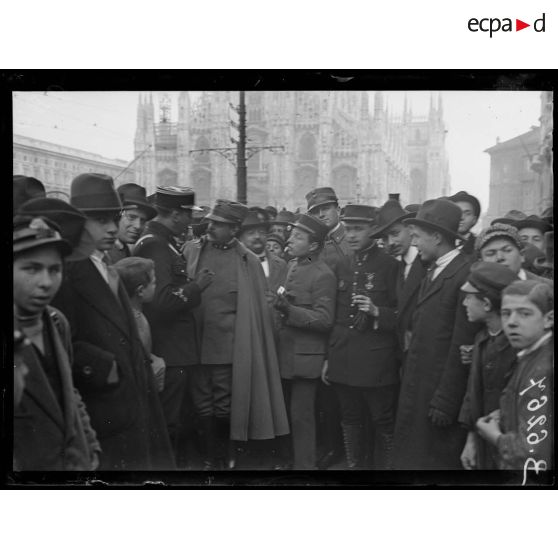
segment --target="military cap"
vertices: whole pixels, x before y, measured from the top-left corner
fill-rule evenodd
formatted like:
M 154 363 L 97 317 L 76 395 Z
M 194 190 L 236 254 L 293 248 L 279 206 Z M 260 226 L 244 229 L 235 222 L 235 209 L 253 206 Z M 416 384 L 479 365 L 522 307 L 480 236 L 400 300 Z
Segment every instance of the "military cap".
M 114 187 L 113 179 L 109 175 L 94 173 L 85 173 L 79 175 L 73 179 L 70 189 L 70 203 L 75 207 L 86 213 L 111 212 L 120 212 L 123 208 L 119 197 Z
M 356 204 L 348 204 L 344 209 L 341 219 L 343 222 L 347 222 L 353 221 L 373 223 L 376 221 L 377 213 L 377 208 L 371 206 Z
M 280 235 L 275 233 L 271 233 L 266 236 L 266 242 L 269 241 L 273 241 L 279 244 L 283 250 L 285 244 L 285 239 Z
M 293 212 L 283 209 L 278 213 L 276 218 L 271 222 L 280 225 L 287 225 L 292 224 L 295 219 L 295 215 Z
M 403 223 L 436 230 L 458 239 L 464 240 L 464 237 L 458 233 L 459 223 L 460 223 L 462 211 L 454 202 L 447 199 L 435 199 L 424 201 L 415 218 L 404 218 Z
M 269 222 L 263 219 L 261 214 L 258 210 L 250 209 L 241 224 L 241 230 L 247 230 L 253 228 L 263 228 L 267 230 L 269 227 Z
M 497 218 L 492 221 L 490 225 L 494 225 L 498 223 L 505 224 L 510 224 L 514 226 L 516 222 L 521 220 L 527 218 L 527 215 L 521 211 L 513 209 L 509 211 L 502 217 Z
M 516 245 L 519 250 L 523 249 L 523 245 L 517 229 L 511 225 L 501 223 L 497 223 L 482 230 L 477 237 L 475 241 L 475 250 L 479 253 L 486 244 L 496 238 L 506 238 Z
M 21 175 L 13 175 L 13 213 L 15 214 L 21 205 L 30 199 L 47 197 L 46 196 L 45 188 L 41 181 L 33 177 L 29 177 Z
M 330 187 L 321 187 L 313 190 L 306 194 L 307 206 L 307 211 L 309 212 L 316 208 L 322 205 L 334 203 L 336 204 L 338 203 L 338 199 L 334 190 Z
M 195 205 L 195 191 L 189 188 L 181 188 L 173 186 L 157 186 L 153 200 L 156 207 L 173 210 L 172 209 L 180 210 L 183 209 L 189 209 L 199 211 L 202 209 Z
M 536 215 L 531 215 L 523 219 L 518 221 L 513 224 L 519 231 L 525 228 L 534 228 L 541 231 L 543 234 L 549 231 L 553 228 L 547 221 Z
M 455 194 L 446 198 L 451 201 L 456 202 L 468 202 L 473 206 L 473 210 L 476 216 L 479 217 L 481 212 L 481 208 L 480 201 L 474 196 L 470 194 L 465 191 L 460 191 Z
M 298 228 L 313 235 L 321 242 L 325 239 L 329 231 L 329 228 L 322 221 L 311 215 L 303 214 L 302 213 L 296 222 L 292 223 L 293 228 Z
M 63 257 L 69 255 L 72 249 L 69 243 L 63 239 L 56 225 L 51 221 L 45 218 L 28 215 L 18 215 L 14 218 L 13 225 L 13 253 L 16 254 L 39 247 L 53 246 L 59 249 Z
M 247 215 L 248 211 L 248 207 L 245 205 L 235 201 L 220 199 L 218 199 L 210 214 L 206 215 L 206 219 L 218 222 L 239 225 L 243 222 Z
M 153 219 L 157 213 L 155 209 L 147 199 L 146 194 L 146 189 L 139 185 L 134 183 L 127 183 L 121 185 L 117 188 L 117 192 L 119 195 L 122 202 L 123 209 L 135 209 L 137 208 L 143 210 L 146 214 L 148 220 Z
M 410 213 L 404 210 L 399 202 L 394 199 L 389 199 L 378 211 L 376 225 L 371 236 L 377 237 L 385 234 L 390 227 L 406 218 L 411 218 L 417 215 L 414 213 Z
M 481 261 L 473 263 L 466 281 L 461 288 L 462 291 L 468 293 L 485 293 L 494 295 L 497 297 L 505 287 L 517 280 L 517 273 L 498 263 Z

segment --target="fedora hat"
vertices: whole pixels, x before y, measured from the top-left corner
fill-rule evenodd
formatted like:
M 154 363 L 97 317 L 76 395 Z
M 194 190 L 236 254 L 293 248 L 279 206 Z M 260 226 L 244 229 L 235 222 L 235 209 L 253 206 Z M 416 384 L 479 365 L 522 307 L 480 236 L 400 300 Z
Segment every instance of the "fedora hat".
M 509 211 L 502 217 L 497 218 L 492 221 L 490 225 L 494 225 L 498 223 L 516 226 L 516 222 L 527 218 L 527 215 L 521 211 L 513 209 Z
M 124 209 L 135 209 L 137 208 L 142 210 L 146 213 L 148 221 L 149 220 L 155 217 L 157 213 L 153 206 L 148 201 L 146 197 L 146 189 L 139 185 L 134 183 L 127 183 L 121 185 L 117 188 L 117 192 L 119 195 Z
M 467 202 L 471 204 L 476 217 L 480 217 L 481 209 L 480 201 L 474 196 L 465 191 L 460 191 L 455 194 L 446 198 L 451 201 L 456 202 Z
M 18 254 L 39 247 L 54 246 L 60 250 L 62 257 L 68 256 L 71 252 L 72 248 L 68 242 L 62 238 L 57 226 L 51 221 L 43 217 L 38 217 L 30 215 L 16 215 L 13 221 L 13 253 Z
M 406 218 L 411 218 L 416 216 L 416 213 L 411 213 L 403 209 L 398 200 L 390 199 L 377 211 L 377 220 L 375 228 L 373 229 L 372 236 L 377 237 L 382 236 L 390 227 Z
M 255 209 L 250 209 L 241 224 L 241 231 L 247 230 L 253 228 L 262 228 L 267 231 L 269 228 L 269 222 L 263 219 L 261 213 Z
M 348 204 L 344 209 L 341 219 L 344 222 L 349 222 L 353 221 L 362 222 L 375 223 L 377 215 L 377 208 L 371 206 L 356 204 Z
M 236 225 L 240 225 L 246 217 L 249 210 L 247 206 L 238 202 L 222 199 L 218 199 L 210 214 L 206 215 L 206 219 L 214 221 Z
M 553 228 L 547 221 L 536 215 L 531 215 L 521 220 L 517 221 L 512 224 L 519 230 L 526 228 L 534 228 L 540 230 L 543 234 L 553 229 Z
M 282 225 L 290 225 L 295 219 L 295 215 L 293 212 L 283 209 L 278 213 L 276 217 L 271 223 Z
M 409 225 L 414 225 L 438 231 L 457 239 L 466 240 L 463 236 L 458 233 L 459 224 L 461 219 L 461 209 L 452 201 L 440 198 L 424 201 L 415 218 L 404 218 L 402 222 Z
M 320 242 L 324 241 L 330 229 L 320 220 L 311 215 L 303 214 L 302 213 L 296 222 L 292 223 L 293 228 L 298 228 L 315 236 Z
M 307 206 L 307 211 L 309 212 L 318 207 L 322 205 L 329 204 L 333 203 L 338 204 L 338 199 L 334 190 L 330 187 L 321 187 L 313 190 L 306 194 Z
M 85 213 L 94 212 L 120 212 L 123 208 L 119 197 L 114 187 L 113 179 L 109 175 L 94 173 L 85 173 L 74 178 L 71 184 L 70 191 L 70 202 L 72 205 Z
M 154 195 L 147 198 L 148 204 L 152 199 L 154 204 L 158 207 L 166 209 L 174 209 L 178 210 L 185 209 L 189 209 L 193 211 L 202 211 L 202 208 L 195 205 L 195 192 L 190 188 L 182 188 L 170 186 L 158 186 Z
M 30 199 L 46 197 L 46 192 L 43 183 L 34 177 L 29 177 L 21 175 L 13 175 L 13 215 L 17 212 L 20 206 Z

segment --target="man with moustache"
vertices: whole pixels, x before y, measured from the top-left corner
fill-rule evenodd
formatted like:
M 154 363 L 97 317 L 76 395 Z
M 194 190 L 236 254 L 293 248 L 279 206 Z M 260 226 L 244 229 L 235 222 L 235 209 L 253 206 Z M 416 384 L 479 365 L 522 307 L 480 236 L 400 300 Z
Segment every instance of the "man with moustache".
M 72 331 L 73 367 L 74 382 L 83 397 L 102 448 L 99 470 L 146 470 L 174 468 L 174 461 L 155 382 L 148 357 L 143 348 L 128 297 L 116 271 L 109 264 L 105 253 L 114 246 L 118 229 L 118 221 L 122 207 L 110 176 L 87 172 L 78 176 L 71 182 L 70 203 L 86 215 L 85 227 L 94 245 L 94 252 L 87 259 L 68 263 L 63 283 L 52 304 L 67 316 Z
M 158 215 L 146 225 L 145 232 L 133 249 L 133 256 L 151 259 L 155 267 L 156 291 L 152 301 L 144 305 L 144 312 L 151 326 L 153 353 L 163 358 L 166 364 L 165 385 L 160 397 L 174 451 L 179 462 L 185 457 L 181 434 L 186 426 L 186 402 L 188 382 L 195 366 L 199 364 L 199 349 L 196 337 L 196 329 L 193 311 L 200 304 L 202 292 L 212 282 L 213 274 L 209 269 L 202 269 L 195 277 L 188 275 L 185 261 L 175 239 L 187 231 L 192 219 L 192 211 L 198 209 L 195 205 L 195 193 L 191 189 L 171 187 L 157 187 L 153 201 Z
M 404 360 L 411 334 L 411 320 L 421 282 L 426 273 L 426 268 L 418 254 L 417 248 L 412 245 L 410 230 L 402 221 L 402 219 L 415 217 L 417 212 L 411 213 L 404 210 L 397 199 L 389 199 L 378 211 L 377 223 L 373 233 L 374 238 L 383 237 L 385 250 L 399 261 L 399 267 L 397 277 L 397 331 L 399 346 Z
M 201 304 L 196 310 L 197 333 L 200 340 L 200 365 L 192 377 L 192 397 L 199 424 L 204 457 L 204 470 L 235 467 L 234 445 L 228 441 L 266 440 L 288 433 L 288 424 L 281 385 L 273 332 L 271 313 L 265 295 L 267 287 L 264 273 L 259 258 L 236 239 L 248 211 L 246 205 L 226 200 L 218 200 L 212 211 L 206 218 L 209 222 L 206 235 L 185 245 L 184 252 L 189 276 L 195 276 L 199 269 L 212 269 L 215 275 L 203 295 Z
M 147 221 L 155 217 L 157 213 L 156 211 L 147 200 L 145 188 L 133 183 L 127 183 L 116 188 L 122 202 L 123 209 L 120 217 L 118 233 L 114 246 L 108 253 L 111 263 L 115 263 L 121 259 L 131 256 L 130 246 L 135 244 L 143 232 Z

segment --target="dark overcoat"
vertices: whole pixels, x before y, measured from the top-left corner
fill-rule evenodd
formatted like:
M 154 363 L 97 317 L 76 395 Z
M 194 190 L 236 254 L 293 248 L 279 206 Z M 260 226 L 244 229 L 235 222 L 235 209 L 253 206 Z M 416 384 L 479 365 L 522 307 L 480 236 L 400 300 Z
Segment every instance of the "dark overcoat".
M 259 259 L 239 242 L 235 242 L 233 248 L 236 255 L 236 268 L 238 289 L 237 307 L 234 331 L 234 341 L 232 371 L 231 416 L 231 439 L 241 441 L 252 439 L 269 439 L 289 433 L 287 415 L 282 390 L 274 336 L 272 312 L 265 295 L 268 289 L 264 272 Z M 184 245 L 184 255 L 187 262 L 187 269 L 190 276 L 196 276 L 201 253 L 207 240 L 203 237 L 198 241 L 193 241 Z
M 395 431 L 394 450 L 394 461 L 396 469 L 461 469 L 460 456 L 464 445 L 466 432 L 456 421 L 465 394 L 470 366 L 461 364 L 459 345 L 473 345 L 474 337 L 480 326 L 469 322 L 462 303 L 463 297 L 460 288 L 466 281 L 469 271 L 469 262 L 460 252 L 419 295 L 412 321 L 412 335 L 402 378 Z M 451 426 L 442 427 L 434 425 L 428 415 L 431 407 L 440 410 L 450 416 Z
M 155 295 L 151 303 L 144 304 L 143 310 L 151 326 L 153 353 L 163 358 L 168 367 L 181 367 L 199 363 L 199 349 L 196 337 L 196 326 L 192 309 L 199 305 L 201 300 L 201 292 L 198 286 L 187 273 L 185 260 L 175 243 L 172 233 L 167 227 L 155 221 L 151 221 L 146 225 L 145 234 L 138 241 L 133 249 L 133 255 L 153 260 L 155 265 L 156 283 Z
M 23 349 L 23 359 L 28 369 L 22 399 L 19 406 L 14 409 L 14 470 L 37 471 L 92 470 L 93 454 L 101 450 L 95 431 L 92 429 L 87 411 L 79 394 L 73 386 L 69 352 L 71 352 L 69 324 L 62 313 L 54 308 L 48 306 L 43 315 L 43 326 L 46 334 L 50 337 L 53 353 L 60 379 L 61 397 L 61 405 L 55 395 L 36 350 L 32 345 Z
M 73 367 L 74 382 L 86 405 L 103 450 L 100 469 L 111 470 L 125 469 L 130 470 L 173 469 L 174 465 L 168 434 L 148 356 L 144 351 L 126 292 L 121 282 L 118 284 L 118 300 L 91 260 L 86 260 L 67 264 L 63 283 L 53 303 L 64 312 L 70 323 L 74 358 Z M 117 364 L 118 381 L 114 383 L 107 381 L 114 360 Z
M 320 378 L 326 351 L 328 335 L 334 320 L 336 289 L 336 279 L 330 268 L 323 262 L 316 259 L 303 258 L 289 261 L 285 286 L 287 298 L 291 304 L 287 314 L 283 317 L 279 331 L 279 345 L 278 350 L 281 375 L 284 379 L 301 378 L 313 379 Z
M 351 257 L 347 271 L 338 280 L 335 324 L 329 340 L 328 355 L 328 377 L 330 381 L 357 387 L 378 387 L 395 384 L 399 382 L 397 351 L 396 322 L 396 289 L 398 262 L 376 245 Z M 367 295 L 379 309 L 379 318 L 361 316 L 361 325 L 355 325 L 358 311 L 351 301 L 353 293 Z

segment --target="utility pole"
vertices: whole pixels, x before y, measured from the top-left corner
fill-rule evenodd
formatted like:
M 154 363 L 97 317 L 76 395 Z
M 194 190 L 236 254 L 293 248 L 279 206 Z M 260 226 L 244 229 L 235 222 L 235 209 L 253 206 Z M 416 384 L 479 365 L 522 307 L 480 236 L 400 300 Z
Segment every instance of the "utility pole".
M 229 103 L 230 108 L 238 115 L 238 124 L 230 118 L 231 132 L 231 142 L 237 145 L 234 147 L 211 148 L 190 150 L 188 154 L 204 152 L 215 152 L 227 159 L 232 164 L 236 167 L 237 175 L 237 201 L 247 205 L 247 167 L 246 163 L 248 159 L 260 151 L 267 150 L 274 152 L 278 150 L 284 151 L 284 146 L 280 145 L 258 146 L 253 146 L 247 147 L 246 130 L 246 112 L 245 91 L 239 91 L 239 105 L 235 106 Z M 236 131 L 238 131 L 238 139 L 232 136 L 236 136 Z

